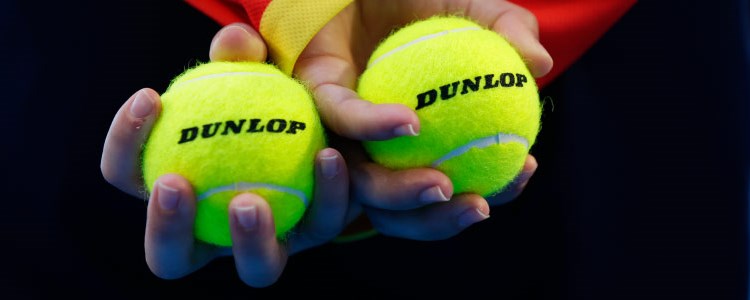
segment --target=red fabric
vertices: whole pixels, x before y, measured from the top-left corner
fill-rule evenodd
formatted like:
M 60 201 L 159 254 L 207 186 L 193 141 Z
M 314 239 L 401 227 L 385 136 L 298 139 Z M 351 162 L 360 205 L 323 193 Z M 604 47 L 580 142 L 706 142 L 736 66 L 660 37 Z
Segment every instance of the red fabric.
M 249 23 L 248 17 L 243 6 L 240 4 L 233 1 L 198 0 L 184 0 L 189 4 L 205 14 L 223 26 L 237 22 Z
M 537 82 L 541 88 L 558 76 L 574 62 L 604 34 L 637 0 L 604 1 L 600 0 L 516 0 L 512 2 L 529 9 L 536 17 L 539 23 L 541 42 L 551 55 L 555 63 L 552 71 Z M 185 0 L 190 4 L 223 25 L 235 22 L 243 22 L 252 24 L 257 30 L 264 10 L 272 0 Z
M 596 0 L 522 0 L 512 1 L 533 12 L 539 22 L 540 36 L 540 41 L 554 59 L 554 66 L 549 74 L 537 80 L 539 87 L 543 87 L 558 76 L 580 57 L 589 48 L 623 15 L 635 4 L 635 0 L 608 1 Z
M 241 0 L 250 20 L 253 27 L 258 31 L 259 31 L 261 19 L 263 14 L 265 10 L 272 0 Z
M 213 19 L 222 26 L 237 22 L 251 24 L 258 32 L 263 13 L 272 0 L 184 0 L 189 4 Z

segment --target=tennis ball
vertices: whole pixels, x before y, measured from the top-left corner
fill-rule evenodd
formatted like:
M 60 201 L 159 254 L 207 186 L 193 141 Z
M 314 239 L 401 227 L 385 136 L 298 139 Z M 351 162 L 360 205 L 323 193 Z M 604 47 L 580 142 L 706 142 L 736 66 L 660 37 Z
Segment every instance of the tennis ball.
M 358 82 L 357 92 L 361 97 L 374 103 L 400 103 L 414 109 L 422 124 L 419 136 L 403 136 L 388 140 L 362 142 L 365 148 L 375 162 L 393 169 L 421 167 L 433 167 L 445 173 L 453 181 L 455 193 L 472 192 L 486 197 L 501 192 L 521 171 L 530 148 L 534 143 L 540 127 L 541 108 L 536 84 L 522 58 L 502 36 L 467 19 L 455 16 L 437 16 L 410 24 L 394 32 L 377 46 Z
M 228 206 L 232 198 L 239 193 L 249 191 L 260 195 L 267 200 L 272 210 L 277 236 L 281 239 L 300 220 L 312 196 L 314 184 L 314 162 L 317 152 L 326 146 L 324 131 L 312 99 L 306 88 L 271 65 L 247 62 L 213 62 L 198 65 L 175 78 L 162 96 L 162 111 L 151 131 L 142 152 L 142 171 L 148 190 L 152 190 L 156 179 L 163 174 L 174 173 L 184 176 L 192 185 L 196 193 L 197 208 L 194 228 L 196 239 L 215 245 L 228 246 L 232 244 L 229 225 Z

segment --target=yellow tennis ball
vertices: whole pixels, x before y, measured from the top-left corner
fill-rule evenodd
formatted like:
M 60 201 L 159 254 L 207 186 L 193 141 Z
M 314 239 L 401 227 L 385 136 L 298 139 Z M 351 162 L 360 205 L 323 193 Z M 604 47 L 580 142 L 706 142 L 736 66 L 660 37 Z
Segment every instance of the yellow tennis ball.
M 305 87 L 273 66 L 267 64 L 244 62 L 213 62 L 200 65 L 176 77 L 162 96 L 162 111 L 153 127 L 142 153 L 142 171 L 147 188 L 151 191 L 156 179 L 163 174 L 176 173 L 185 177 L 193 186 L 197 199 L 195 235 L 200 241 L 228 247 L 232 244 L 227 207 L 233 196 L 246 191 L 257 193 L 267 200 L 272 210 L 278 238 L 282 238 L 301 218 L 311 200 L 314 184 L 314 163 L 317 152 L 326 146 L 324 131 L 311 96 Z
M 435 167 L 451 177 L 455 193 L 473 192 L 487 197 L 501 191 L 515 178 L 522 168 L 530 148 L 534 143 L 540 127 L 541 108 L 536 84 L 522 58 L 510 44 L 500 35 L 465 18 L 453 16 L 439 16 L 416 22 L 398 30 L 381 42 L 372 55 L 358 83 L 358 95 L 374 103 L 399 103 L 414 108 L 422 124 L 419 136 L 406 136 L 384 141 L 369 141 L 363 143 L 373 160 L 382 165 L 396 169 L 419 167 Z

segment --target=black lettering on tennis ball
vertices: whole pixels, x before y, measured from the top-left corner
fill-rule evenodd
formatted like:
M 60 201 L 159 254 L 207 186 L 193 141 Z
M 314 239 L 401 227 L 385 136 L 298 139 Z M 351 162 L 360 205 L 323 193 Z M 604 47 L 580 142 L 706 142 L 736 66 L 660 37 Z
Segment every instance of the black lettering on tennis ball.
M 220 132 L 220 136 L 234 135 L 243 133 L 258 133 L 262 132 L 277 133 L 296 134 L 306 129 L 306 124 L 300 121 L 280 119 L 271 119 L 266 121 L 262 119 L 241 119 L 239 120 L 230 120 L 222 122 L 215 122 L 202 125 L 185 128 L 181 130 L 180 137 L 178 144 L 182 144 L 194 141 L 199 138 L 204 139 L 214 138 Z

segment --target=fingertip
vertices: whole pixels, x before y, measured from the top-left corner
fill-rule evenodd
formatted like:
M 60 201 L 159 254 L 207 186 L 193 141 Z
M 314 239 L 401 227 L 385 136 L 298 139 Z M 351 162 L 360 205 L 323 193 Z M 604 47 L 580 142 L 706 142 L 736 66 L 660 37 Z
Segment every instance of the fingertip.
M 424 190 L 419 194 L 418 198 L 422 203 L 427 204 L 445 202 L 450 200 L 450 199 L 439 185 L 435 185 Z
M 210 45 L 209 54 L 211 61 L 250 61 L 261 62 L 266 60 L 267 56 L 267 48 L 260 34 L 248 24 L 240 23 L 233 23 L 222 28 L 214 37 Z
M 401 125 L 397 127 L 393 130 L 393 135 L 397 137 L 400 136 L 418 136 L 419 134 L 418 130 L 416 129 L 415 128 L 414 124 L 408 123 L 407 124 Z
M 465 201 L 465 206 L 456 216 L 456 223 L 461 230 L 474 224 L 490 218 L 490 210 L 488 202 L 480 196 L 475 194 L 468 194 L 463 197 L 463 201 Z
M 156 212 L 163 217 L 186 218 L 194 211 L 194 196 L 192 187 L 188 181 L 180 175 L 174 174 L 165 174 L 158 178 L 153 185 L 150 198 L 150 205 L 155 205 Z
M 332 148 L 326 148 L 317 153 L 318 171 L 319 173 L 324 179 L 331 180 L 335 178 L 340 175 L 342 171 L 346 168 L 345 163 L 341 154 L 336 150 Z
M 326 148 L 318 152 L 318 165 L 316 169 L 317 174 L 316 179 L 313 200 L 305 214 L 303 220 L 297 225 L 298 233 L 294 238 L 287 241 L 293 251 L 321 244 L 330 240 L 343 229 L 347 212 L 349 195 L 349 178 L 346 164 L 340 152 L 331 148 Z
M 154 184 L 149 204 L 144 241 L 145 252 L 147 263 L 152 272 L 161 278 L 172 279 L 181 277 L 189 273 L 192 265 L 191 254 L 194 244 L 193 230 L 195 207 L 191 188 L 186 179 L 174 174 L 167 174 L 159 178 Z
M 535 158 L 531 155 L 527 155 L 525 163 L 521 171 L 514 180 L 512 184 L 515 186 L 511 188 L 516 194 L 520 194 L 528 183 L 530 179 L 534 174 L 538 168 L 538 163 Z
M 192 191 L 192 186 L 188 180 L 178 174 L 168 173 L 170 174 L 165 174 L 161 176 L 157 179 L 156 183 L 162 184 L 173 187 L 178 190 L 183 191 L 181 192 L 186 193 L 192 194 L 193 190 Z
M 152 95 L 148 91 L 148 89 L 142 89 L 135 93 L 133 99 L 129 104 L 129 110 L 130 116 L 137 119 L 141 119 L 151 115 L 154 109 L 154 102 Z
M 230 203 L 230 225 L 232 236 L 232 252 L 234 256 L 236 268 L 241 279 L 245 284 L 255 287 L 263 287 L 271 285 L 277 280 L 283 270 L 286 260 L 286 254 L 276 238 L 274 225 L 270 207 L 262 197 L 251 193 L 243 193 L 234 197 Z
M 539 78 L 544 76 L 548 74 L 552 69 L 554 65 L 554 62 L 551 56 L 543 46 L 537 41 L 535 42 L 539 45 L 534 46 L 534 53 L 529 53 L 530 61 L 530 70 L 532 74 L 535 78 Z
M 408 169 L 400 172 L 420 171 L 419 170 L 425 171 L 420 174 L 421 177 L 425 178 L 424 182 L 431 182 L 435 184 L 440 186 L 442 190 L 449 199 L 453 196 L 454 189 L 453 184 L 449 176 L 440 171 L 434 168 L 421 168 L 419 169 Z
M 538 162 L 535 157 L 531 155 L 527 155 L 525 163 L 522 172 L 530 173 L 534 173 L 538 167 Z
M 457 223 L 460 228 L 466 228 L 474 224 L 485 220 L 490 217 L 489 213 L 486 209 L 479 207 L 481 208 L 473 208 L 467 209 L 460 214 L 457 218 Z
M 382 122 L 392 124 L 389 128 L 382 131 L 374 136 L 373 140 L 384 140 L 404 136 L 418 136 L 421 130 L 421 123 L 415 111 L 403 104 L 376 104 L 374 108 L 378 110 L 378 115 L 382 117 Z
M 530 179 L 535 173 L 538 167 L 538 163 L 533 155 L 528 155 L 525 163 L 522 169 L 516 177 L 502 192 L 492 196 L 488 199 L 489 203 L 494 206 L 506 204 L 514 200 L 524 191 L 530 180 Z
M 157 186 L 155 187 L 159 208 L 162 213 L 172 213 L 178 209 L 180 196 L 179 194 L 179 190 L 166 184 L 162 182 L 157 182 Z
M 142 88 L 133 94 L 126 104 L 124 108 L 127 113 L 128 119 L 131 124 L 130 128 L 138 130 L 146 123 L 151 121 L 160 113 L 161 107 L 160 96 L 157 92 L 150 88 Z
M 423 173 L 424 182 L 434 184 L 423 189 L 418 195 L 418 199 L 424 204 L 447 202 L 454 197 L 454 188 L 452 182 L 448 176 L 438 170 L 427 168 L 428 172 Z
M 341 155 L 339 154 L 341 153 L 337 150 L 333 148 L 328 147 L 323 149 L 318 152 L 318 156 L 319 158 L 328 157 L 333 157 Z
M 514 8 L 502 12 L 497 18 L 493 24 L 493 29 L 504 37 L 516 48 L 523 58 L 528 66 L 530 73 L 536 78 L 542 77 L 551 71 L 553 64 L 553 60 L 550 54 L 541 43 L 539 39 L 538 24 L 534 15 L 527 10 L 517 5 L 510 5 Z
M 381 209 L 394 210 L 410 210 L 434 203 L 445 202 L 453 197 L 454 187 L 449 177 L 443 173 L 433 168 L 419 168 L 400 170 L 392 170 L 377 164 L 373 163 L 360 168 L 352 177 L 354 192 L 359 202 L 365 205 Z
M 158 93 L 148 87 L 134 93 L 121 105 L 113 119 L 104 141 L 100 163 L 100 169 L 105 180 L 116 187 L 134 196 L 143 197 L 142 182 L 140 176 L 140 158 L 141 148 L 146 139 L 149 132 L 161 109 L 161 104 Z
M 389 236 L 427 241 L 446 239 L 456 235 L 468 227 L 489 218 L 490 211 L 487 201 L 482 197 L 476 194 L 465 193 L 456 196 L 450 201 L 424 207 L 416 210 L 400 211 L 378 209 L 373 207 L 365 207 L 365 211 L 374 227 L 382 234 Z
M 266 201 L 258 195 L 251 193 L 243 193 L 234 197 L 230 203 L 230 209 L 233 232 L 233 239 L 236 241 L 241 241 L 253 236 L 275 236 L 275 230 L 270 207 Z
M 337 134 L 350 139 L 360 141 L 373 141 L 384 140 L 407 135 L 413 136 L 418 134 L 421 128 L 419 118 L 414 110 L 402 104 L 376 104 L 361 98 L 352 90 L 338 84 L 330 83 L 325 83 L 314 86 L 315 96 L 323 122 Z
M 537 38 L 536 38 L 526 29 L 518 29 L 515 31 L 511 31 L 510 29 L 506 29 L 505 35 L 509 40 L 518 50 L 528 67 L 531 74 L 534 78 L 539 78 L 544 76 L 550 72 L 553 66 L 553 60 L 550 54 Z

